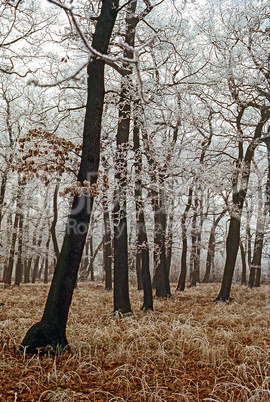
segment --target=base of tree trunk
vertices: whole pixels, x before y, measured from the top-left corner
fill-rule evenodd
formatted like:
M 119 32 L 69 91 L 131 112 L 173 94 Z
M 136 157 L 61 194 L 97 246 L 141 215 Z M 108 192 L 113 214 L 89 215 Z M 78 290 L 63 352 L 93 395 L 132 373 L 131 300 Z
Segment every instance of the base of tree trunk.
M 144 312 L 151 311 L 153 311 L 153 307 L 149 306 L 143 305 L 140 310 Z
M 58 355 L 63 354 L 66 350 L 71 351 L 65 334 L 58 326 L 47 322 L 40 321 L 32 326 L 28 331 L 26 335 L 21 344 L 21 352 L 28 354 L 49 354 Z
M 214 301 L 215 303 L 220 302 L 225 302 L 223 303 L 228 302 L 233 302 L 234 300 L 235 299 L 231 297 L 225 298 L 227 297 L 218 296 Z

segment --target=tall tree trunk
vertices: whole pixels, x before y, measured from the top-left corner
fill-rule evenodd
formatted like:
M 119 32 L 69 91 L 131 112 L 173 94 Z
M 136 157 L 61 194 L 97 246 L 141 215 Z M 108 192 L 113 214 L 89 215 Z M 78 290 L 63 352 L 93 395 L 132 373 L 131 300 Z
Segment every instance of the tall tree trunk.
M 103 219 L 104 217 L 104 234 L 103 251 L 103 255 L 105 278 L 105 289 L 108 290 L 112 290 L 112 253 L 111 238 L 111 234 L 110 219 L 108 210 L 104 210 Z
M 137 243 L 138 245 L 136 257 L 136 265 L 138 281 L 138 287 L 140 290 L 140 280 L 144 293 L 144 297 L 142 311 L 153 310 L 153 300 L 150 270 L 150 263 L 149 246 L 146 228 L 144 212 L 144 207 L 142 189 L 142 181 L 141 177 L 142 173 L 142 160 L 139 135 L 139 122 L 137 117 L 135 115 L 134 120 L 133 138 L 135 158 L 135 193 L 137 234 Z
M 153 281 L 154 286 L 156 290 L 156 297 L 166 297 L 171 295 L 169 280 L 169 275 L 167 267 L 166 252 L 165 236 L 166 232 L 166 220 L 167 220 L 165 207 L 164 196 L 164 191 L 165 190 L 161 189 L 157 192 L 153 192 L 154 213 L 155 227 L 154 244 L 155 242 L 155 255 L 156 259 L 155 264 L 155 271 Z
M 171 263 L 172 252 L 173 238 L 173 211 L 171 211 L 168 218 L 168 228 L 167 232 L 166 249 L 166 263 L 169 277 L 170 277 Z
M 37 278 L 39 265 L 40 257 L 40 253 L 39 249 L 41 245 L 43 234 L 43 233 L 41 230 L 38 241 L 37 242 L 37 249 L 36 256 L 34 264 L 34 266 L 32 274 L 32 281 L 30 281 L 34 284 L 35 283 Z
M 270 117 L 270 113 L 267 107 L 261 109 L 261 118 L 255 129 L 253 140 L 247 148 L 244 159 L 242 158 L 243 150 L 243 146 L 242 142 L 239 142 L 239 165 L 237 170 L 233 179 L 233 209 L 231 213 L 228 236 L 226 242 L 226 258 L 222 282 L 220 291 L 215 301 L 229 301 L 232 282 L 235 266 L 240 240 L 240 231 L 241 217 L 249 180 L 250 172 L 250 168 L 256 146 L 256 142 L 261 136 L 264 125 Z M 240 178 L 240 164 L 243 163 L 245 169 Z M 245 108 L 243 107 L 241 116 L 243 115 Z
M 19 215 L 18 235 L 18 255 L 16 264 L 15 277 L 15 285 L 19 286 L 20 285 L 22 281 L 23 267 L 23 260 L 22 256 L 23 250 L 23 215 L 22 210 Z
M 67 346 L 66 329 L 68 314 L 77 278 L 78 271 L 86 238 L 94 200 L 92 196 L 75 196 L 72 207 L 60 255 L 58 259 L 43 315 L 41 321 L 33 325 L 28 331 L 22 342 L 22 348 L 27 347 L 27 353 L 37 353 L 37 348 L 51 346 L 54 352 L 59 353 Z M 77 179 L 82 185 L 86 180 L 90 182 L 91 188 L 96 184 L 100 157 L 100 144 L 101 124 L 105 92 L 104 83 L 104 71 L 105 61 L 92 55 L 91 61 L 88 65 L 88 95 L 84 125 L 82 154 L 80 167 Z M 117 14 L 119 4 L 118 0 L 106 0 L 102 2 L 101 12 L 97 21 L 93 38 L 92 45 L 99 53 L 106 54 Z
M 6 168 L 3 173 L 2 178 L 0 189 L 0 229 L 1 227 L 3 216 L 3 211 L 4 203 L 6 188 L 7 181 L 8 169 Z
M 240 239 L 240 248 L 242 264 L 242 270 L 241 281 L 241 285 L 246 285 L 247 283 L 247 277 L 246 279 L 247 273 L 246 255 L 246 254 L 244 246 L 242 241 Z
M 130 131 L 131 98 L 132 80 L 132 70 L 130 66 L 123 64 L 126 69 L 122 77 L 119 104 L 118 124 L 117 133 L 117 147 L 115 164 L 117 169 L 115 174 L 116 182 L 116 187 L 114 193 L 114 286 L 114 312 L 118 311 L 122 313 L 131 313 L 131 308 L 129 294 L 128 269 L 128 242 L 127 227 L 126 204 L 127 168 L 127 149 Z M 135 31 L 138 21 L 134 14 L 136 10 L 137 1 L 133 1 L 128 4 L 125 23 L 126 23 L 125 42 L 128 46 L 124 50 L 124 57 L 132 58 L 135 38 Z
M 49 280 L 49 250 L 50 240 L 51 238 L 49 234 L 46 244 L 46 254 L 45 261 L 44 278 L 44 284 L 47 284 Z
M 12 233 L 10 250 L 7 267 L 6 265 L 5 267 L 4 274 L 4 281 L 6 281 L 9 285 L 11 284 L 14 265 L 14 261 L 16 245 L 18 231 L 18 227 L 20 220 L 21 211 L 22 205 L 22 186 L 19 182 L 18 187 L 19 185 L 18 190 L 16 202 L 17 203 L 14 221 Z
M 59 184 L 60 180 L 57 180 L 57 183 L 55 187 L 53 198 L 53 220 L 51 224 L 50 233 L 51 231 L 53 245 L 56 258 L 57 260 L 59 256 L 59 250 L 56 232 L 56 226 L 58 218 L 58 206 L 57 204 L 58 198 Z
M 263 208 L 262 191 L 261 185 L 259 182 L 258 191 L 258 214 L 257 221 L 255 238 L 254 245 L 253 257 L 251 262 L 250 271 L 249 281 L 248 286 L 251 288 L 257 285 L 257 287 L 260 286 L 260 280 L 262 252 L 263 248 L 264 236 L 266 212 L 266 207 Z
M 82 259 L 79 274 L 79 280 L 82 281 L 86 281 L 88 276 L 89 257 L 90 245 L 90 238 L 88 238 L 85 245 L 84 251 L 84 255 Z
M 109 210 L 108 197 L 108 188 L 109 190 L 108 177 L 109 169 L 107 160 L 104 156 L 102 159 L 102 164 L 104 168 L 103 185 L 102 203 L 103 209 L 103 224 L 104 228 L 103 245 L 103 266 L 105 277 L 105 290 L 112 290 L 112 252 L 113 254 L 112 246 L 112 242 L 111 223 Z
M 194 203 L 194 207 L 192 220 L 191 239 L 191 243 L 190 264 L 190 279 L 191 283 L 190 286 L 195 287 L 197 283 L 199 280 L 199 264 L 197 251 L 198 245 L 198 230 L 197 226 L 198 210 L 198 202 L 199 204 L 197 189 L 195 190 Z
M 186 205 L 185 210 L 181 218 L 182 238 L 182 245 L 181 264 L 181 268 L 177 288 L 176 290 L 180 291 L 184 291 L 185 289 L 185 285 L 187 270 L 187 231 L 186 224 L 187 216 L 191 206 L 192 201 L 193 187 L 192 185 L 189 189 L 188 196 L 188 200 Z
M 93 241 L 93 235 L 91 235 L 89 241 L 91 242 L 89 243 L 90 249 L 90 257 L 89 266 L 90 280 L 93 281 L 94 281 L 94 258 Z
M 220 221 L 227 211 L 227 209 L 226 209 L 222 211 L 222 212 L 214 221 L 211 228 L 210 233 L 208 244 L 207 252 L 206 265 L 206 269 L 204 277 L 202 282 L 207 283 L 209 282 L 210 278 L 211 270 L 211 266 L 212 268 L 215 252 L 215 232 L 218 225 Z
M 32 260 L 32 257 L 30 257 L 26 262 L 25 260 L 24 269 L 24 282 L 25 284 L 30 283 L 30 276 Z

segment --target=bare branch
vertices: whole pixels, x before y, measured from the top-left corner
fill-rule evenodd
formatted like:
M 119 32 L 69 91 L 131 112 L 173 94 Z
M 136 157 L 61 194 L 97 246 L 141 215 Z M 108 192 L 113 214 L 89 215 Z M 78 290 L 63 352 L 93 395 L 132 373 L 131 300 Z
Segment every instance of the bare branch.
M 63 83 L 71 79 L 73 79 L 88 65 L 89 61 L 87 61 L 82 65 L 72 74 L 60 80 L 56 81 L 52 83 L 43 84 L 38 81 L 37 79 L 33 78 L 29 79 L 27 83 L 29 85 L 33 84 L 34 86 L 45 87 L 53 87 Z

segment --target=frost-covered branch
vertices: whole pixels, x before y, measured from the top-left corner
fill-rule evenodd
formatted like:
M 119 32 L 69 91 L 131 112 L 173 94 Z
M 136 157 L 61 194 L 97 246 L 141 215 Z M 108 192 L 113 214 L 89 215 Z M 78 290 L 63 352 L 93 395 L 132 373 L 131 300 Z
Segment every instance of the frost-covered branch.
M 53 87 L 63 83 L 69 80 L 73 79 L 88 65 L 89 61 L 83 63 L 74 73 L 64 78 L 51 83 L 44 83 L 46 84 L 39 83 L 39 81 L 38 80 L 34 78 L 30 78 L 27 82 L 28 86 L 29 85 L 33 84 L 34 86 L 45 87 Z
M 49 2 L 54 4 L 67 11 L 70 15 L 74 25 L 83 42 L 85 46 L 88 50 L 90 54 L 90 58 L 92 57 L 99 58 L 103 60 L 108 64 L 109 64 L 113 67 L 118 67 L 112 64 L 118 61 L 129 63 L 137 63 L 137 57 L 128 58 L 121 56 L 114 56 L 114 57 L 103 54 L 99 52 L 94 48 L 90 44 L 82 31 L 78 22 L 73 12 L 73 7 L 71 6 L 69 7 L 60 3 L 56 0 L 48 0 Z M 137 48 L 131 49 L 135 56 L 135 53 L 141 50 L 152 43 L 155 37 L 156 36 L 152 36 L 146 43 Z M 128 45 L 121 43 L 122 46 L 128 47 Z

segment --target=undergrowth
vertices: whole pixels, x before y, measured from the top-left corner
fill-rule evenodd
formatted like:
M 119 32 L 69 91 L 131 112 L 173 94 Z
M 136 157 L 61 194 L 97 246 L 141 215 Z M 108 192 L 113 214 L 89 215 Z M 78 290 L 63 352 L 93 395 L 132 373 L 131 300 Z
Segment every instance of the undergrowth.
M 265 286 L 252 290 L 236 286 L 233 290 L 233 303 L 212 303 L 220 286 L 204 284 L 188 289 L 183 293 L 174 293 L 170 299 L 154 299 L 154 312 L 141 313 L 142 293 L 131 287 L 131 298 L 133 315 L 123 318 L 113 315 L 112 293 L 105 291 L 102 283 L 80 283 L 75 291 L 69 317 L 67 335 L 72 352 L 59 357 L 49 356 L 21 356 L 18 351 L 20 342 L 31 325 L 41 318 L 49 286 L 41 284 L 12 287 L 0 291 L 0 335 L 0 401 L 53 401 L 143 401 L 147 402 L 170 401 L 194 401 L 231 402 L 240 401 L 261 402 L 270 400 L 270 303 L 269 287 Z

